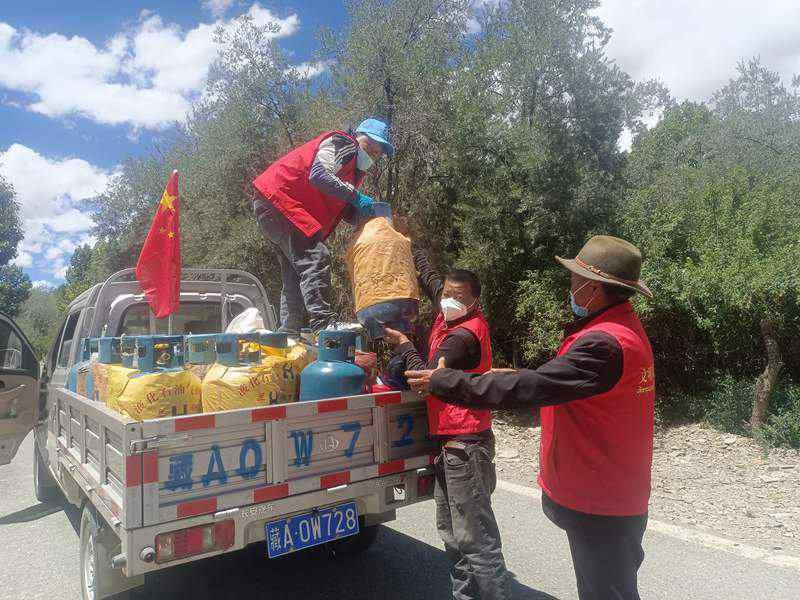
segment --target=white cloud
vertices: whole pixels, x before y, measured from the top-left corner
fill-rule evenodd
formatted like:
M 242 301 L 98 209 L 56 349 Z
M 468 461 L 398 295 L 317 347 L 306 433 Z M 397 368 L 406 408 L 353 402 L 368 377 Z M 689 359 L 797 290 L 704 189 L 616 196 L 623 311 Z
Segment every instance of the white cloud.
M 33 258 L 31 254 L 24 251 L 19 251 L 12 263 L 21 268 L 31 267 L 33 263 Z
M 219 18 L 225 14 L 233 3 L 233 0 L 203 0 L 202 3 L 203 8 L 211 12 L 214 17 Z
M 313 63 L 305 62 L 295 65 L 289 69 L 290 72 L 295 71 L 298 75 L 298 76 L 304 79 L 310 79 L 316 77 L 324 72 L 329 68 L 329 61 L 318 61 Z
M 36 280 L 32 282 L 32 286 L 35 288 L 42 289 L 47 289 L 51 287 L 52 287 L 52 285 L 49 281 L 43 280 Z
M 0 174 L 13 184 L 21 207 L 25 237 L 19 246 L 15 264 L 23 268 L 32 268 L 38 271 L 49 273 L 56 279 L 63 279 L 71 255 L 79 245 L 96 242 L 89 232 L 93 224 L 90 214 L 83 206 L 83 201 L 94 197 L 104 191 L 112 174 L 83 160 L 74 158 L 56 159 L 46 157 L 21 144 L 12 144 L 8 149 L 0 153 Z
M 132 28 L 113 34 L 104 45 L 98 46 L 79 36 L 68 37 L 58 33 L 44 34 L 26 30 L 18 30 L 0 21 L 0 87 L 30 95 L 26 109 L 52 117 L 63 117 L 78 114 L 103 124 L 124 124 L 157 130 L 183 118 L 202 87 L 217 51 L 213 36 L 218 27 L 232 28 L 232 21 L 219 19 L 212 23 L 202 23 L 187 31 L 174 24 L 164 23 L 159 16 L 148 11 L 142 11 L 139 22 Z M 294 34 L 300 25 L 296 13 L 282 19 L 256 3 L 246 12 L 258 26 L 276 24 L 278 28 L 271 37 L 284 37 Z
M 496 7 L 500 2 L 500 0 L 472 0 L 470 7 L 472 14 L 468 20 L 467 25 L 467 33 L 472 34 L 480 32 L 482 27 L 477 17 L 487 8 Z
M 665 82 L 675 99 L 705 100 L 734 76 L 737 62 L 759 55 L 766 66 L 779 72 L 786 79 L 800 70 L 800 40 L 797 25 L 800 20 L 800 3 L 793 0 L 772 0 L 755 4 L 750 0 L 671 0 L 667 2 L 656 0 L 605 0 L 596 13 L 615 31 L 607 51 L 623 68 L 637 80 L 657 78 Z

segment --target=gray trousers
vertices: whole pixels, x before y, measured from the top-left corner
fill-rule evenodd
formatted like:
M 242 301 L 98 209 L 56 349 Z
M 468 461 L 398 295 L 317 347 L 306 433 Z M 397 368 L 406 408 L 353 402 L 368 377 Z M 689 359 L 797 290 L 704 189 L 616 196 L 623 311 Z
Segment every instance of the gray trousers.
M 335 313 L 331 310 L 329 300 L 331 288 L 331 260 L 329 250 L 322 242 L 307 238 L 295 227 L 267 200 L 259 196 L 254 202 L 253 207 L 257 220 L 266 239 L 273 244 L 281 269 L 282 286 L 280 305 L 280 330 L 296 332 L 305 327 L 305 313 L 307 313 L 309 327 L 315 331 L 323 329 L 336 319 Z
M 451 570 L 452 596 L 455 600 L 502 600 L 510 598 L 510 582 L 503 555 L 499 529 L 492 509 L 490 497 L 496 486 L 496 475 L 494 463 L 494 438 L 490 431 L 488 436 L 481 434 L 483 439 L 471 440 L 457 439 L 455 447 L 441 443 L 439 453 L 434 463 L 436 478 L 434 494 L 437 527 L 452 565 Z

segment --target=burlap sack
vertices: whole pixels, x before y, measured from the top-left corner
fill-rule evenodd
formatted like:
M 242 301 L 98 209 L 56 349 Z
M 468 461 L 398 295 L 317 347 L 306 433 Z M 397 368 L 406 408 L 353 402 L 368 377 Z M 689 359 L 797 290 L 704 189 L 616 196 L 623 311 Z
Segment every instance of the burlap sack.
M 394 229 L 386 218 L 378 217 L 368 221 L 357 231 L 346 252 L 346 260 L 354 293 L 356 312 L 382 302 L 400 299 L 410 299 L 419 300 L 420 296 L 416 272 L 411 250 L 411 241 Z
M 150 373 L 144 373 L 117 365 L 100 364 L 96 363 L 94 368 L 95 380 L 95 391 L 108 407 L 135 420 L 141 420 L 197 413 L 201 412 L 201 383 L 197 376 L 185 369 L 172 369 Z

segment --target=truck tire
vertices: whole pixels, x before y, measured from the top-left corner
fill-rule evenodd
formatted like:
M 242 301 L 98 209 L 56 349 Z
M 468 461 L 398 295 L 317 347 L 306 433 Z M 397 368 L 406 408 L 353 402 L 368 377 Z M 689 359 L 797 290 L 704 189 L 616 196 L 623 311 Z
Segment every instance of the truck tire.
M 333 555 L 354 556 L 362 553 L 367 550 L 375 543 L 380 531 L 380 525 L 364 527 L 363 524 L 358 534 L 345 538 L 331 542 L 330 549 Z
M 42 457 L 38 444 L 34 437 L 34 449 L 33 468 L 35 495 L 38 501 L 43 503 L 60 501 L 63 499 L 59 488 L 51 474 L 49 468 Z
M 107 582 L 100 580 L 107 571 L 100 562 L 102 554 L 100 546 L 104 543 L 104 521 L 97 514 L 89 503 L 85 503 L 82 510 L 80 525 L 80 572 L 82 600 L 101 600 L 100 590 L 107 587 Z M 127 591 L 114 596 L 114 600 L 126 600 L 130 597 Z

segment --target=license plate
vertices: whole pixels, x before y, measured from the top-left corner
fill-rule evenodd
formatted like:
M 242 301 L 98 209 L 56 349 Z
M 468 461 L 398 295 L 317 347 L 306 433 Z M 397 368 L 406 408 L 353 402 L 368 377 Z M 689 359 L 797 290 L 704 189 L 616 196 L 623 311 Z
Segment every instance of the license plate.
M 273 558 L 303 549 L 319 545 L 334 540 L 354 535 L 359 533 L 359 522 L 356 502 L 351 502 L 329 508 L 321 509 L 284 519 L 267 523 L 265 527 L 268 553 L 269 558 Z

